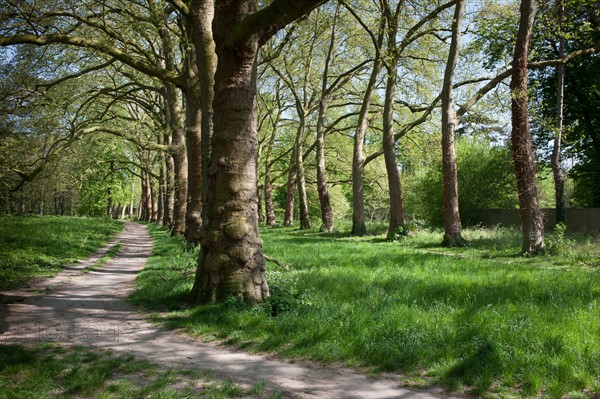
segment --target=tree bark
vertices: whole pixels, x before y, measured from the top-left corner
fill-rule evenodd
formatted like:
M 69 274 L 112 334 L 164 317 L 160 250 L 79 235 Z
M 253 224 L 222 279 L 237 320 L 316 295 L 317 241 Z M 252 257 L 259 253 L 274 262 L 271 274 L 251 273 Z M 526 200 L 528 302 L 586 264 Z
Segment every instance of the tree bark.
M 208 203 L 204 205 L 210 217 L 205 226 L 201 241 L 201 249 L 197 273 L 192 293 L 193 300 L 200 302 L 216 302 L 231 296 L 237 296 L 249 303 L 262 302 L 270 293 L 264 274 L 267 265 L 262 253 L 262 243 L 258 235 L 256 184 L 256 152 L 258 143 L 256 97 L 256 56 L 258 48 L 258 36 L 253 35 L 242 43 L 228 45 L 227 38 L 232 26 L 256 9 L 256 3 L 251 0 L 238 0 L 225 2 L 216 2 L 213 32 L 219 61 L 215 77 L 214 124 L 212 151 L 208 173 Z
M 306 187 L 304 165 L 303 152 L 305 121 L 302 117 L 298 129 L 296 139 L 296 177 L 298 193 L 300 228 L 302 230 L 311 228 L 308 207 L 308 201 L 306 191 Z
M 203 175 L 201 145 L 201 111 L 198 101 L 198 94 L 194 92 L 194 88 L 190 88 L 185 92 L 186 100 L 186 145 L 188 161 L 188 191 L 189 199 L 186 210 L 186 218 L 185 237 L 188 242 L 198 244 L 200 239 L 200 231 L 202 226 L 203 190 Z
M 164 226 L 165 206 L 166 191 L 165 160 L 165 154 L 161 152 L 158 156 L 159 162 L 159 174 L 158 197 L 158 212 L 157 223 Z M 158 139 L 159 145 L 161 142 L 161 136 L 160 133 Z
M 296 160 L 297 156 L 297 149 L 296 145 L 294 145 L 291 157 L 286 188 L 286 195 L 284 217 L 284 226 L 289 227 L 293 226 L 294 218 L 294 199 L 296 186 L 297 176 Z
M 173 221 L 175 198 L 175 170 L 173 156 L 169 153 L 164 153 L 165 161 L 165 197 L 163 221 L 163 225 L 171 229 L 173 226 Z M 171 146 L 171 139 L 169 134 L 165 134 L 165 144 Z
M 325 117 L 328 107 L 328 83 L 329 67 L 332 60 L 332 56 L 335 43 L 336 32 L 336 28 L 339 12 L 339 6 L 338 4 L 332 26 L 332 30 L 322 78 L 321 97 L 319 103 L 319 107 L 316 134 L 316 141 L 317 187 L 320 204 L 322 224 L 320 228 L 321 231 L 329 231 L 333 230 L 333 211 L 328 191 L 326 168 L 325 151 L 324 139 L 325 137 Z
M 453 99 L 452 91 L 454 72 L 460 52 L 461 28 L 461 22 L 466 0 L 459 0 L 456 5 L 452 26 L 452 38 L 445 72 L 441 99 L 442 107 L 442 149 L 443 171 L 443 203 L 444 231 L 443 246 L 462 246 L 466 243 L 461 234 L 462 227 L 460 218 L 457 168 L 454 141 L 454 133 L 458 120 L 453 108 Z
M 170 120 L 169 124 L 171 129 L 173 157 L 175 176 L 175 198 L 173 218 L 173 227 L 171 233 L 174 236 L 183 235 L 185 230 L 188 195 L 188 168 L 187 155 L 185 145 L 185 137 L 183 123 L 181 115 L 180 101 L 175 87 L 171 85 L 167 85 L 167 100 L 169 108 Z
M 368 117 L 372 99 L 377 84 L 377 80 L 382 64 L 378 54 L 374 61 L 369 81 L 365 90 L 362 103 L 360 109 L 357 126 L 354 137 L 353 148 L 352 178 L 353 208 L 353 221 L 351 234 L 355 236 L 363 236 L 367 234 L 365 221 L 364 200 L 364 172 L 365 164 L 364 145 L 365 137 L 368 126 Z M 380 48 L 383 40 L 383 23 L 378 36 L 378 44 Z
M 383 148 L 388 181 L 390 205 L 389 224 L 388 232 L 391 233 L 402 227 L 404 223 L 403 195 L 397 161 L 393 125 L 393 105 L 395 97 L 397 75 L 395 62 L 392 62 L 388 69 L 383 119 Z
M 191 0 L 191 11 L 192 21 L 190 29 L 193 33 L 195 62 L 196 62 L 199 90 L 199 103 L 201 119 L 200 143 L 201 161 L 201 177 L 203 182 L 201 194 L 202 210 L 202 224 L 205 225 L 208 221 L 209 217 L 207 205 L 208 197 L 208 169 L 210 164 L 212 140 L 214 126 L 213 111 L 215 76 L 217 65 L 217 57 L 213 35 L 212 27 L 214 16 L 214 0 Z
M 276 225 L 276 218 L 272 195 L 271 168 L 270 160 L 277 133 L 279 121 L 281 114 L 281 109 L 272 122 L 272 132 L 267 145 L 265 161 L 264 190 L 264 196 L 266 220 L 266 226 L 272 227 Z M 277 88 L 277 96 L 279 99 L 279 88 Z
M 516 176 L 523 236 L 522 252 L 528 254 L 540 253 L 545 251 L 544 235 L 542 214 L 540 210 L 536 182 L 536 168 L 530 132 L 528 109 L 528 68 L 527 64 L 532 31 L 535 14 L 534 5 L 534 0 L 521 0 L 519 29 L 518 30 L 513 61 L 513 72 L 510 84 L 511 94 L 512 123 L 511 146 L 514 167 Z
M 564 191 L 564 174 L 561 162 L 561 150 L 563 123 L 564 105 L 565 64 L 560 64 L 557 68 L 557 97 L 556 120 L 556 129 L 551 160 L 555 189 L 555 201 L 556 223 L 566 223 L 566 217 Z M 564 0 L 558 0 L 557 6 L 558 10 L 559 49 L 559 58 L 563 58 L 565 54 L 565 38 L 562 32 L 565 7 Z

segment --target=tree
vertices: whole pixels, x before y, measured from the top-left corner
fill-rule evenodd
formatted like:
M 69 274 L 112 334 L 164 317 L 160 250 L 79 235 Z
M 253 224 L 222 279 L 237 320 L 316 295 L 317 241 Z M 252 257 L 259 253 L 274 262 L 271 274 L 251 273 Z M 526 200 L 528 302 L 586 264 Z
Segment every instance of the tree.
M 322 1 L 276 0 L 258 11 L 255 2 L 248 0 L 235 0 L 215 3 L 215 15 L 213 23 L 213 32 L 218 60 L 215 76 L 214 125 L 211 162 L 207 176 L 209 219 L 204 228 L 199 262 L 192 294 L 193 300 L 203 302 L 221 301 L 230 296 L 238 296 L 250 303 L 262 302 L 269 294 L 268 285 L 264 276 L 265 260 L 261 250 L 262 244 L 258 234 L 256 184 L 256 153 L 258 141 L 255 98 L 256 90 L 256 57 L 259 47 L 281 28 L 308 13 Z
M 511 148 L 517 184 L 523 236 L 522 252 L 528 254 L 540 253 L 545 251 L 544 234 L 544 226 L 537 193 L 535 158 L 530 135 L 528 104 L 528 59 L 535 13 L 533 0 L 521 0 L 519 26 L 516 41 L 512 67 L 513 71 L 510 85 L 511 93 L 512 125 Z
M 458 181 L 454 143 L 454 131 L 458 121 L 453 108 L 452 93 L 454 71 L 460 50 L 461 22 L 465 7 L 466 0 L 458 0 L 455 9 L 454 17 L 452 23 L 452 38 L 444 76 L 444 82 L 441 96 L 442 108 L 442 149 L 443 171 L 443 199 L 444 221 L 444 231 L 443 246 L 464 246 L 464 241 L 461 234 L 461 224 L 459 208 Z

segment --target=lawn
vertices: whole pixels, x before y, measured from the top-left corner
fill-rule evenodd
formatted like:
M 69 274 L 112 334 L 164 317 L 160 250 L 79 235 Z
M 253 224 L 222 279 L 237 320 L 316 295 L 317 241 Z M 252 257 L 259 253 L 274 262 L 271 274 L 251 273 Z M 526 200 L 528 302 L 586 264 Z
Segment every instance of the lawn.
M 41 344 L 33 346 L 0 345 L 0 399 L 67 398 L 128 399 L 134 398 L 187 399 L 262 398 L 281 398 L 280 394 L 266 392 L 264 383 L 260 382 L 251 387 L 243 388 L 228 380 L 216 380 L 208 373 L 175 369 L 170 370 L 126 354 L 119 354 L 109 351 L 79 347 L 65 348 L 51 344 Z
M 76 217 L 64 217 L 50 216 L 40 217 L 32 216 L 26 217 L 4 216 L 0 218 L 0 290 L 11 289 L 25 284 L 35 278 L 52 276 L 60 271 L 67 265 L 79 259 L 85 258 L 93 253 L 123 228 L 122 222 L 108 219 Z
M 450 390 L 492 397 L 594 397 L 600 393 L 600 246 L 597 239 L 589 237 L 565 237 L 561 232 L 547 236 L 552 255 L 533 257 L 519 257 L 519 232 L 509 229 L 477 229 L 464 232 L 471 246 L 461 249 L 444 249 L 439 247 L 441 232 L 419 231 L 400 241 L 387 242 L 381 226 L 370 229 L 383 234 L 364 237 L 350 237 L 345 234 L 279 228 L 262 230 L 265 253 L 290 266 L 289 271 L 269 262 L 268 277 L 272 296 L 267 303 L 250 309 L 235 299 L 220 305 L 184 306 L 193 278 L 196 250 L 185 250 L 183 240 L 170 237 L 166 231 L 150 225 L 156 248 L 139 278 L 131 300 L 154 311 L 153 320 L 174 328 L 186 328 L 191 334 L 208 339 L 217 339 L 255 351 L 276 353 L 284 357 L 310 359 L 325 363 L 340 362 L 372 372 L 388 371 L 401 372 L 406 385 L 422 387 L 442 384 Z

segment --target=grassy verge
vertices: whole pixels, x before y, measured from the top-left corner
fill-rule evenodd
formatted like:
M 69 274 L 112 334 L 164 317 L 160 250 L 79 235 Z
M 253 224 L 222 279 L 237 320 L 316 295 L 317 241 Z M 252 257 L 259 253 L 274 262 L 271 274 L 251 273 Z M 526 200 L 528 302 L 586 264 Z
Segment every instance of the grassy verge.
M 209 374 L 195 371 L 167 370 L 155 364 L 137 359 L 130 355 L 119 355 L 110 351 L 89 349 L 81 347 L 65 348 L 48 344 L 34 346 L 0 345 L 0 399 L 61 398 L 85 397 L 102 399 L 159 398 L 163 399 L 228 398 L 276 398 L 280 395 L 266 393 L 264 382 L 245 389 L 235 384 L 230 380 L 215 380 Z
M 220 339 L 252 350 L 275 352 L 287 357 L 312 359 L 323 362 L 340 362 L 374 371 L 401 371 L 407 384 L 425 387 L 442 382 L 449 389 L 492 397 L 528 397 L 569 398 L 594 397 L 600 394 L 600 247 L 595 239 L 583 237 L 548 236 L 556 255 L 531 258 L 517 256 L 520 244 L 518 232 L 511 230 L 473 230 L 464 232 L 472 245 L 463 249 L 441 249 L 441 233 L 422 231 L 398 242 L 387 242 L 384 235 L 358 238 L 339 233 L 323 233 L 279 228 L 262 231 L 265 253 L 292 266 L 287 272 L 269 263 L 268 278 L 272 294 L 269 302 L 251 309 L 235 300 L 219 305 L 206 305 L 185 309 L 180 307 L 193 283 L 193 266 L 197 253 L 184 251 L 183 241 L 169 237 L 167 232 L 151 226 L 156 248 L 144 271 L 140 274 L 132 301 L 157 311 L 153 319 L 173 328 L 185 328 L 192 334 L 210 339 Z
M 123 227 L 121 222 L 107 219 L 63 217 L 48 216 L 44 217 L 9 217 L 0 218 L 0 280 L 0 290 L 11 289 L 25 284 L 33 278 L 50 276 L 56 274 L 66 265 L 76 260 L 87 257 L 108 241 Z

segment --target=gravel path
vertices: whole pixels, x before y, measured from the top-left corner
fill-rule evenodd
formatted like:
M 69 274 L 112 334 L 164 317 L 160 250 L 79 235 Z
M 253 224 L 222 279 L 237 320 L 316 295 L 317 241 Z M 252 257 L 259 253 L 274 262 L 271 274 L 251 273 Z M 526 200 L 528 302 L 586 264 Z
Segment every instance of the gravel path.
M 152 241 L 145 226 L 126 221 L 124 230 L 98 254 L 52 278 L 28 288 L 4 293 L 0 311 L 0 343 L 33 343 L 51 341 L 68 345 L 72 344 L 109 349 L 119 352 L 127 352 L 167 367 L 183 369 L 208 370 L 217 378 L 231 378 L 236 383 L 244 386 L 265 380 L 269 391 L 282 392 L 287 398 L 328 398 L 335 399 L 358 398 L 380 398 L 431 399 L 445 397 L 441 392 L 418 392 L 401 387 L 393 378 L 372 379 L 351 369 L 334 366 L 328 367 L 306 364 L 295 364 L 217 346 L 147 323 L 145 314 L 126 303 L 126 297 L 131 292 L 136 274 L 142 268 L 152 249 Z M 81 272 L 110 247 L 120 242 L 124 245 L 114 259 L 101 268 L 85 273 Z

